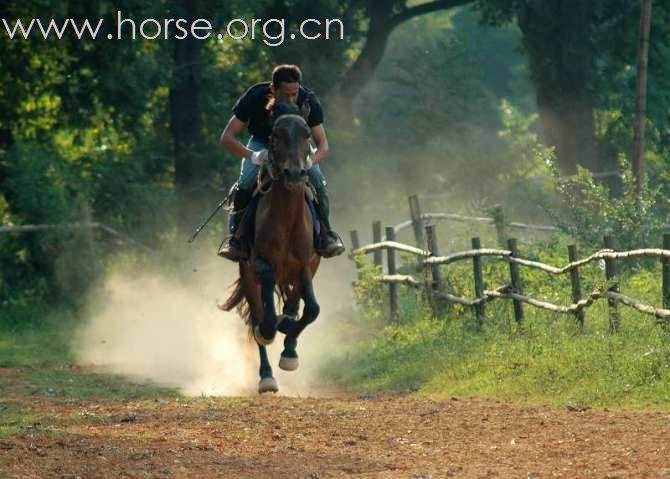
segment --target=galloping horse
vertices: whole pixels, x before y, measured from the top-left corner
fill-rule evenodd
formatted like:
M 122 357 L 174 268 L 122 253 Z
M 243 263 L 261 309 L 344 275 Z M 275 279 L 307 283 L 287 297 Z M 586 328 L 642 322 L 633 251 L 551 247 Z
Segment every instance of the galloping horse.
M 285 333 L 284 346 L 279 363 L 280 368 L 291 371 L 298 368 L 297 338 L 306 326 L 316 319 L 320 309 L 314 293 L 312 279 L 319 265 L 319 256 L 315 253 L 313 216 L 306 199 L 307 170 L 311 166 L 309 141 L 310 130 L 303 117 L 297 114 L 285 114 L 278 117 L 274 122 L 268 150 L 268 171 L 273 180 L 271 190 L 260 198 L 255 215 L 254 243 L 248 260 L 240 261 L 240 276 L 235 285 L 235 290 L 221 308 L 228 311 L 237 306 L 258 345 L 260 357 L 260 372 L 259 393 L 279 391 L 277 383 L 273 376 L 266 348 L 273 341 L 277 331 Z M 283 314 L 278 317 L 275 308 L 275 291 L 283 300 Z M 296 321 L 301 298 L 304 302 L 302 317 Z

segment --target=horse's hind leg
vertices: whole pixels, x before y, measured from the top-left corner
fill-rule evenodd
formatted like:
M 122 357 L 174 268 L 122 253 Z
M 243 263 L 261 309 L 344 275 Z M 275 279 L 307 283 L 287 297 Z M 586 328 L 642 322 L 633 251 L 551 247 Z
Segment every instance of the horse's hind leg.
M 259 393 L 272 392 L 278 392 L 278 385 L 272 374 L 272 369 L 268 357 L 267 350 L 265 346 L 258 345 L 260 358 L 260 368 L 259 372 L 260 376 L 260 380 L 258 388 Z
M 320 307 L 316 299 L 313 287 L 311 272 L 307 271 L 302 274 L 302 298 L 304 302 L 303 314 L 300 320 L 296 324 L 295 330 L 293 335 L 297 338 L 304 329 L 307 326 L 315 320 L 320 312 Z
M 263 316 L 260 322 L 254 329 L 254 336 L 258 344 L 262 346 L 268 345 L 272 343 L 276 334 L 277 328 L 277 320 L 274 297 L 275 283 L 275 278 L 273 270 L 270 263 L 261 258 L 257 258 L 254 264 L 256 275 L 261 285 L 261 297 L 263 305 Z

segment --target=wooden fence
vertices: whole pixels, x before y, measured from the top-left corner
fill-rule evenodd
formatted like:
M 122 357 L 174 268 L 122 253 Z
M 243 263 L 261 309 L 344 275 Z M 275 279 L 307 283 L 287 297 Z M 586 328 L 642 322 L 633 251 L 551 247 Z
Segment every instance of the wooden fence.
M 568 263 L 562 268 L 522 258 L 519 253 L 516 239 L 507 239 L 507 249 L 482 248 L 480 238 L 472 238 L 471 249 L 444 256 L 440 253 L 434 224 L 423 225 L 424 220 L 439 217 L 420 214 L 417 200 L 410 197 L 410 211 L 413 219 L 409 223 L 413 228 L 418 245 L 426 244 L 428 250 L 394 241 L 399 225 L 386 227 L 385 238 L 381 238 L 381 222 L 375 222 L 373 226 L 373 244 L 360 246 L 357 230 L 351 232 L 352 247 L 351 256 L 373 254 L 375 264 L 382 265 L 382 252 L 386 249 L 387 261 L 387 272 L 377 279 L 389 286 L 389 311 L 392 322 L 398 318 L 398 285 L 423 289 L 436 316 L 442 303 L 464 305 L 472 308 L 479 323 L 484 321 L 486 303 L 498 299 L 512 300 L 516 322 L 524 320 L 524 304 L 554 312 L 573 315 L 580 324 L 584 323 L 585 309 L 600 299 L 608 299 L 610 329 L 616 331 L 619 326 L 618 303 L 629 306 L 644 314 L 651 315 L 664 322 L 670 322 L 670 234 L 663 235 L 663 249 L 649 248 L 627 251 L 615 251 L 613 236 L 604 236 L 603 249 L 579 261 L 576 245 L 567 246 Z M 661 308 L 649 305 L 619 293 L 616 270 L 617 261 L 643 257 L 661 258 L 662 274 Z M 520 266 L 542 271 L 551 275 L 570 274 L 572 303 L 568 305 L 558 305 L 524 295 Z M 474 298 L 459 297 L 446 292 L 442 267 L 462 260 L 472 260 L 474 284 Z M 509 283 L 491 290 L 485 289 L 482 265 L 482 257 L 488 257 L 509 263 Z M 606 289 L 597 289 L 582 297 L 579 268 L 596 261 L 605 261 Z M 424 273 L 421 280 L 412 275 L 397 274 L 396 252 L 403 252 L 417 257 L 417 270 Z M 533 224 L 523 226 L 534 228 Z M 406 223 L 399 223 L 404 228 Z
M 25 233 L 48 230 L 59 230 L 70 229 L 74 230 L 83 229 L 99 229 L 107 234 L 118 238 L 126 242 L 136 248 L 151 254 L 156 253 L 152 249 L 122 233 L 104 224 L 96 222 L 82 222 L 81 223 L 55 224 L 17 225 L 0 225 L 0 234 L 5 233 Z

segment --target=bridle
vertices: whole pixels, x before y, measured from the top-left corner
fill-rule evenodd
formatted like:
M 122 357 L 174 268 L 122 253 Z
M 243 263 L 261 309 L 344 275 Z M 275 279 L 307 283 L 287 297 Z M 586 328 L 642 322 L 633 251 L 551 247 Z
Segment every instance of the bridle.
M 274 181 L 280 177 L 281 173 L 279 166 L 275 162 L 274 140 L 275 134 L 275 129 L 280 119 L 287 117 L 295 117 L 306 123 L 303 117 L 297 114 L 287 113 L 279 116 L 274 120 L 271 134 L 268 141 L 268 152 L 265 167 L 271 180 Z M 310 147 L 310 152 L 307 153 L 307 157 L 305 160 L 305 171 L 309 170 L 312 166 L 311 151 L 311 145 Z M 305 177 L 305 181 L 307 181 L 307 177 Z

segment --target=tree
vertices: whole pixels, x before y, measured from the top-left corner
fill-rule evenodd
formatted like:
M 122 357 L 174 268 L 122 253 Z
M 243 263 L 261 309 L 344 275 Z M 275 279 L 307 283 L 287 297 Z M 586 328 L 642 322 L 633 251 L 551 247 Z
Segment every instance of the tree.
M 172 80 L 170 87 L 170 127 L 173 139 L 174 155 L 174 183 L 177 200 L 177 209 L 176 213 L 178 237 L 185 237 L 198 214 L 192 192 L 194 177 L 203 171 L 198 166 L 202 153 L 203 140 L 202 135 L 202 120 L 200 106 L 200 78 L 202 47 L 202 42 L 189 35 L 183 40 L 176 39 L 172 41 L 174 59 Z M 177 0 L 176 7 L 178 18 L 185 18 L 190 25 L 194 19 L 201 18 L 202 6 L 201 0 Z
M 145 164 L 153 161 L 152 157 L 131 155 L 140 138 L 149 144 L 145 119 L 147 106 L 158 85 L 159 69 L 143 44 L 121 41 L 112 48 L 98 48 L 101 43 L 68 35 L 59 40 L 34 34 L 28 39 L 19 38 L 0 41 L 0 132 L 0 212 L 3 222 L 20 224 L 82 221 L 81 212 L 95 206 L 96 219 L 103 218 L 106 223 L 132 221 L 139 209 L 127 207 L 130 201 L 127 194 L 143 173 Z M 0 237 L 2 252 L 0 271 L 13 290 L 19 291 L 24 288 L 49 292 L 53 298 L 64 292 L 64 285 L 57 278 L 58 260 L 71 234 L 62 232 Z M 58 24 L 70 17 L 81 24 L 82 19 L 99 17 L 111 25 L 115 9 L 112 2 L 52 1 L 48 2 L 10 2 L 2 14 L 10 23 L 16 19 L 44 18 L 45 6 Z M 121 8 L 140 17 L 147 15 L 138 1 L 126 1 Z
M 546 144 L 556 146 L 557 160 L 562 173 L 573 174 L 578 164 L 597 171 L 616 169 L 618 152 L 632 153 L 632 125 L 634 98 L 634 79 L 629 73 L 637 58 L 636 52 L 639 12 L 639 3 L 622 0 L 597 0 L 586 2 L 575 0 L 478 0 L 477 6 L 485 23 L 497 26 L 515 20 L 523 31 L 523 46 L 528 56 L 535 88 L 543 140 Z M 670 74 L 667 61 L 670 36 L 662 34 L 670 29 L 669 8 L 660 3 L 651 28 L 660 30 L 651 46 L 650 61 L 650 97 L 656 96 L 660 100 L 650 107 L 650 118 L 658 125 L 660 137 L 666 135 L 668 121 L 667 108 L 667 84 Z M 608 116 L 607 111 L 620 112 Z
M 541 129 L 544 143 L 555 147 L 559 167 L 563 173 L 574 174 L 578 164 L 593 170 L 599 169 L 594 116 L 594 83 L 592 30 L 594 23 L 594 3 L 577 0 L 534 0 L 523 2 L 514 0 L 492 1 L 485 0 L 479 3 L 485 22 L 500 24 L 515 18 L 523 34 L 523 45 L 528 57 L 535 89 Z
M 347 126 L 353 116 L 353 101 L 369 81 L 377 68 L 384 54 L 391 33 L 401 24 L 419 16 L 468 4 L 475 0 L 434 0 L 417 5 L 407 0 L 348 0 L 339 2 L 306 0 L 291 2 L 284 0 L 273 0 L 268 3 L 261 16 L 265 18 L 285 18 L 290 27 L 294 27 L 307 18 L 341 18 L 346 28 L 346 41 L 328 40 L 323 37 L 317 40 L 288 42 L 270 50 L 269 54 L 275 63 L 297 63 L 309 72 L 310 82 L 322 96 L 328 108 L 330 121 Z
M 365 17 L 368 22 L 368 27 L 360 53 L 334 89 L 329 93 L 330 103 L 338 106 L 334 113 L 336 122 L 340 123 L 353 116 L 353 100 L 368 82 L 382 59 L 390 35 L 399 25 L 418 16 L 442 10 L 446 10 L 471 3 L 474 0 L 436 0 L 413 6 L 409 6 L 407 1 L 366 0 L 364 6 Z

